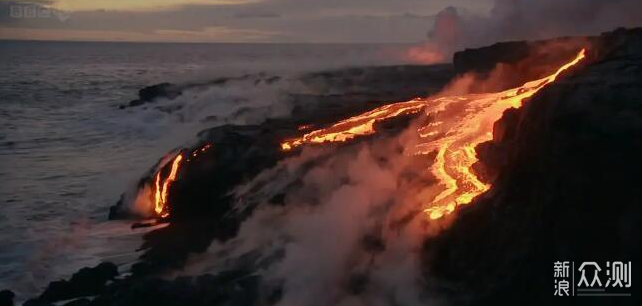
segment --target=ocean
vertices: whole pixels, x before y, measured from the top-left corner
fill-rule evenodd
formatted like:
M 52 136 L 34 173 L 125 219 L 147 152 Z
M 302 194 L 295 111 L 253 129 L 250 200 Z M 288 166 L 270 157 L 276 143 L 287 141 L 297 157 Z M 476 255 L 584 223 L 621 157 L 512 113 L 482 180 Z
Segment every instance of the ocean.
M 295 81 L 303 72 L 354 66 L 383 66 L 409 63 L 402 54 L 406 45 L 220 44 L 106 43 L 0 41 L 0 202 L 0 289 L 12 289 L 19 295 L 32 295 L 40 291 L 49 281 L 67 277 L 79 268 L 108 259 L 125 267 L 135 261 L 142 236 L 148 229 L 131 230 L 131 221 L 107 221 L 108 208 L 117 201 L 121 193 L 132 186 L 165 152 L 192 140 L 199 130 L 225 123 L 255 123 L 266 118 L 288 115 L 287 105 L 278 105 L 284 95 L 307 90 Z M 286 79 L 276 85 L 252 86 L 249 79 L 191 94 L 176 101 L 160 102 L 178 111 L 163 111 L 162 107 L 118 108 L 137 97 L 137 91 L 145 86 L 166 82 L 181 84 L 203 82 L 219 78 L 244 76 L 248 74 L 273 75 Z M 224 119 L 240 107 L 267 109 L 246 118 Z

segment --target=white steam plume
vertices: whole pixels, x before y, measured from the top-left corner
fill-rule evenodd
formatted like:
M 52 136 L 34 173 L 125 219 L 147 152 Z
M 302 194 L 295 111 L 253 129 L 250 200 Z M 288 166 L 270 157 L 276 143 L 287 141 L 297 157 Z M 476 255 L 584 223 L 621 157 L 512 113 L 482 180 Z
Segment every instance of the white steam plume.
M 437 14 L 434 26 L 429 33 L 427 42 L 411 48 L 407 52 L 407 57 L 415 61 L 425 63 L 448 62 L 454 52 L 465 48 L 478 47 L 502 41 L 546 39 L 563 36 L 572 36 L 595 35 L 621 27 L 634 27 L 642 25 L 642 1 L 636 0 L 495 0 L 494 4 L 487 15 L 477 15 L 459 11 L 453 7 L 448 7 Z

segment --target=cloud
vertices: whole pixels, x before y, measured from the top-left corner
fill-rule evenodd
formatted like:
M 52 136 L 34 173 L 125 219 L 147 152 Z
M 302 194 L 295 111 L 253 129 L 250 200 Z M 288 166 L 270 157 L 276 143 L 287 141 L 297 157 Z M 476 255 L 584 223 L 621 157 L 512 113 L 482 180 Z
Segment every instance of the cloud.
M 246 18 L 279 18 L 282 16 L 279 14 L 274 12 L 266 11 L 242 11 L 234 14 L 234 17 L 243 19 Z
M 473 41 L 472 37 L 477 36 L 477 43 L 484 44 L 491 40 L 537 39 L 568 35 L 593 35 L 619 27 L 629 27 L 641 25 L 642 3 L 638 0 L 544 0 L 538 1 L 516 0 L 496 0 L 488 18 L 484 18 L 464 20 L 462 25 L 467 39 Z
M 155 0 L 146 8 L 135 7 L 123 1 L 110 2 L 110 9 L 90 9 L 72 10 L 70 18 L 63 22 L 54 18 L 13 18 L 8 14 L 0 14 L 0 26 L 7 28 L 0 34 L 0 38 L 31 38 L 19 35 L 22 29 L 40 29 L 41 37 L 52 39 L 67 39 L 66 32 L 52 30 L 89 31 L 92 40 L 114 40 L 112 33 L 117 32 L 133 38 L 147 34 L 160 41 L 186 41 L 175 35 L 181 31 L 194 34 L 186 36 L 198 41 L 216 41 L 217 35 L 207 36 L 213 28 L 230 29 L 238 33 L 234 41 L 257 41 L 256 33 L 272 33 L 266 40 L 273 42 L 415 42 L 427 39 L 430 33 L 430 43 L 438 45 L 445 54 L 464 47 L 478 46 L 500 40 L 544 38 L 561 35 L 595 34 L 619 26 L 640 25 L 641 3 L 636 0 L 544 0 L 540 1 L 514 0 L 479 1 L 465 0 L 446 1 L 402 0 L 354 0 L 350 1 L 332 0 L 269 0 L 231 1 L 185 0 L 167 6 L 168 0 Z M 17 3 L 32 3 L 40 7 L 74 7 L 79 1 L 49 1 L 45 0 L 24 2 L 1 0 L 0 10 L 7 12 Z M 430 52 L 415 52 L 419 57 L 435 58 Z M 449 41 L 443 41 L 448 30 L 452 32 Z M 431 30 L 437 15 L 442 15 L 438 19 L 435 29 Z M 99 8 L 103 0 L 92 4 Z
M 62 9 L 76 11 L 104 10 L 127 11 L 162 10 L 166 10 L 176 8 L 181 6 L 194 4 L 216 6 L 239 5 L 259 2 L 259 0 L 146 0 L 142 1 L 120 0 L 94 0 L 90 1 L 84 0 L 40 0 L 37 2 L 45 2 L 57 8 Z
M 220 28 L 233 29 L 239 33 L 236 41 L 256 41 L 255 32 L 280 33 L 269 38 L 272 42 L 413 42 L 423 39 L 432 22 L 432 15 L 444 5 L 445 0 L 437 1 L 404 0 L 394 1 L 381 0 L 327 1 L 297 0 L 273 0 L 232 2 L 210 1 L 180 1 L 179 5 L 167 6 L 159 5 L 168 1 L 155 1 L 159 6 L 149 7 L 144 10 L 116 2 L 108 9 L 73 9 L 76 1 L 41 2 L 40 6 L 46 7 L 52 5 L 61 8 L 65 2 L 72 12 L 69 20 L 62 22 L 54 19 L 38 18 L 20 18 L 0 17 L 0 26 L 7 28 L 0 34 L 0 38 L 31 38 L 19 35 L 28 32 L 21 29 L 39 29 L 40 37 L 47 39 L 69 39 L 68 33 L 86 30 L 93 40 L 114 40 L 113 33 L 117 32 L 132 38 L 149 35 L 165 41 L 177 41 L 175 35 L 179 31 L 207 33 L 209 28 Z M 479 1 L 459 0 L 455 2 L 465 6 L 479 7 Z M 210 37 L 190 35 L 195 41 L 216 41 L 216 36 Z M 0 9 L 8 11 L 8 1 L 2 1 Z M 160 33 L 168 34 L 165 38 Z
M 185 41 L 204 40 L 209 40 L 221 42 L 239 42 L 237 38 L 241 37 L 243 41 L 266 41 L 280 34 L 276 32 L 247 29 L 237 29 L 222 27 L 209 27 L 199 31 L 162 30 L 156 30 L 155 33 L 165 37 L 173 36 L 177 39 L 184 39 Z

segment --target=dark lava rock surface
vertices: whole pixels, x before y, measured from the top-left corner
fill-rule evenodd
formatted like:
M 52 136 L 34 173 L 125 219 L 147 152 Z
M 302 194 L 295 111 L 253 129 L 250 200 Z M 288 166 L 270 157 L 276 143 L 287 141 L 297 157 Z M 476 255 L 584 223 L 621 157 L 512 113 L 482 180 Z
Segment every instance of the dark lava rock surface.
M 101 293 L 107 282 L 113 280 L 119 273 L 117 267 L 112 263 L 106 262 L 98 265 L 92 268 L 83 268 L 73 274 L 69 280 L 61 280 L 51 282 L 40 296 L 25 303 L 25 305 L 46 305 L 46 304 L 70 299 L 78 297 L 91 296 Z
M 8 290 L 4 290 L 0 291 L 0 306 L 13 306 L 14 304 L 13 300 L 15 296 L 15 295 L 12 291 Z
M 614 31 L 593 39 L 586 61 L 537 94 L 520 109 L 507 111 L 496 125 L 494 141 L 481 145 L 477 148 L 482 164 L 494 172 L 496 177 L 492 189 L 478 201 L 459 210 L 451 227 L 425 242 L 424 257 L 425 274 L 456 304 L 499 304 L 507 302 L 540 305 L 576 302 L 584 304 L 640 305 L 640 289 L 633 285 L 633 297 L 573 297 L 565 300 L 554 296 L 553 262 L 558 261 L 596 261 L 605 269 L 607 261 L 633 261 L 633 267 L 642 257 L 640 239 L 642 220 L 642 199 L 640 195 L 640 172 L 642 164 L 642 29 Z M 498 129 L 507 132 L 497 138 Z
M 283 152 L 280 147 L 280 141 L 305 133 L 297 129 L 302 125 L 320 127 L 394 101 L 402 101 L 434 93 L 443 87 L 454 76 L 450 65 L 430 66 L 398 66 L 348 69 L 314 73 L 302 76 L 302 81 L 322 93 L 315 95 L 299 95 L 290 97 L 294 106 L 290 118 L 270 119 L 259 125 L 225 125 L 201 131 L 193 148 L 181 148 L 181 152 L 191 152 L 209 143 L 212 147 L 189 163 L 183 164 L 177 181 L 171 185 L 169 202 L 170 206 L 169 226 L 147 233 L 143 247 L 146 251 L 139 262 L 133 268 L 133 273 L 143 275 L 181 266 L 189 253 L 204 252 L 214 239 L 224 241 L 235 236 L 241 223 L 251 212 L 252 207 L 246 211 L 232 211 L 232 199 L 229 193 L 236 186 L 252 178 L 263 170 L 273 167 L 278 161 L 298 152 Z M 110 210 L 110 219 L 132 217 L 125 209 L 122 200 Z M 152 183 L 154 171 L 150 172 L 140 180 L 139 186 Z M 331 93 L 325 94 L 324 88 Z

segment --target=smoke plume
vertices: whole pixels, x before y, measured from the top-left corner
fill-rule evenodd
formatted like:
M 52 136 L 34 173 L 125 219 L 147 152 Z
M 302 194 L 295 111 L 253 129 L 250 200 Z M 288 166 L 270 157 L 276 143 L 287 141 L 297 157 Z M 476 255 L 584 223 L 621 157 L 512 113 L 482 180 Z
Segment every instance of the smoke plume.
M 534 40 L 565 36 L 572 36 L 595 35 L 620 27 L 633 27 L 642 25 L 642 2 L 634 0 L 544 0 L 540 1 L 518 0 L 496 0 L 493 6 L 487 15 L 477 15 L 459 11 L 453 7 L 448 7 L 437 14 L 433 29 L 429 32 L 427 41 L 421 45 L 410 48 L 407 52 L 407 57 L 418 62 L 431 63 L 450 61 L 453 52 L 466 48 L 477 47 L 502 41 L 525 40 Z

